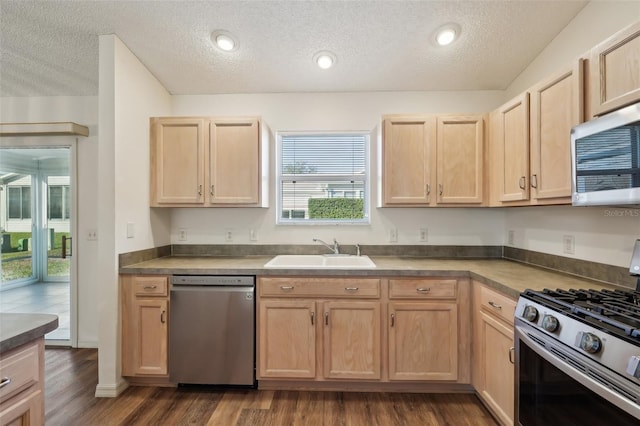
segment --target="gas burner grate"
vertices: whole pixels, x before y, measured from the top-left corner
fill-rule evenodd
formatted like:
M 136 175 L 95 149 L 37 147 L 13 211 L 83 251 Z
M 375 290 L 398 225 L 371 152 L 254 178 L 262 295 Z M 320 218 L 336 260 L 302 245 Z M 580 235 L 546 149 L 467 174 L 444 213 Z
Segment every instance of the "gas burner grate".
M 543 289 L 542 291 L 526 290 L 522 295 L 547 307 L 575 317 L 594 326 L 608 331 L 614 334 L 621 334 L 640 340 L 640 291 L 608 290 L 578 289 L 562 290 Z

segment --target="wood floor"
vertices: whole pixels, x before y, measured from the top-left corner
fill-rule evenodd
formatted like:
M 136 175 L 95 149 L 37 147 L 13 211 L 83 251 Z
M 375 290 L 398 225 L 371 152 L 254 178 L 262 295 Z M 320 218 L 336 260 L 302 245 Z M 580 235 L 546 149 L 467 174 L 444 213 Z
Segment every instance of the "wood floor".
M 46 425 L 206 425 L 271 425 L 275 426 L 294 425 L 314 426 L 319 425 L 389 426 L 432 425 L 497 425 L 474 394 L 422 394 L 275 391 L 217 391 L 209 389 L 137 387 L 130 387 L 117 398 L 94 398 L 97 381 L 97 349 L 79 349 L 47 348 L 45 352 Z

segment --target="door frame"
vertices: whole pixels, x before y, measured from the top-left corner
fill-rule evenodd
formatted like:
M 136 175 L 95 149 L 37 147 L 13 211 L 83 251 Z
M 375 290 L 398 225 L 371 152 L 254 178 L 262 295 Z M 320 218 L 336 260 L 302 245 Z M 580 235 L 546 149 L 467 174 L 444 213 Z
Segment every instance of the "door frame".
M 0 138 L 0 148 L 18 149 L 23 148 L 69 148 L 69 175 L 71 192 L 70 221 L 69 233 L 75 246 L 74 253 L 70 258 L 69 282 L 70 324 L 70 340 L 47 340 L 45 344 L 53 346 L 70 346 L 74 348 L 78 346 L 78 282 L 77 275 L 78 271 L 77 226 L 79 221 L 78 214 L 77 148 L 79 137 L 73 136 L 42 135 L 44 136 L 6 137 Z M 38 232 L 36 243 L 44 236 L 44 232 Z M 34 262 L 43 260 L 36 260 L 34 255 Z

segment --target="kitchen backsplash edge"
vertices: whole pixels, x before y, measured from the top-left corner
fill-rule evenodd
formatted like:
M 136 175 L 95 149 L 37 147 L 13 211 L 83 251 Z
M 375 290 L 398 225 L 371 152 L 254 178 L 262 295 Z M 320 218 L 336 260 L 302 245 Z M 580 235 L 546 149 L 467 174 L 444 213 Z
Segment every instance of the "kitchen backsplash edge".
M 503 253 L 503 258 L 535 266 L 537 266 L 603 282 L 615 284 L 621 286 L 635 289 L 637 278 L 632 277 L 627 268 L 567 257 L 543 253 L 505 246 Z
M 631 288 L 636 288 L 636 279 L 630 275 L 628 269 L 621 267 L 505 246 L 449 246 L 427 245 L 364 245 L 360 247 L 362 255 L 379 256 L 397 256 L 448 259 L 458 258 L 477 259 L 505 259 L 553 270 L 581 277 Z M 176 244 L 119 254 L 119 266 L 124 267 L 161 257 L 172 256 L 227 256 L 231 257 L 246 256 L 274 256 L 280 254 L 326 254 L 328 249 L 318 245 L 243 245 L 239 244 L 207 245 Z M 356 254 L 356 245 L 340 245 L 341 253 Z

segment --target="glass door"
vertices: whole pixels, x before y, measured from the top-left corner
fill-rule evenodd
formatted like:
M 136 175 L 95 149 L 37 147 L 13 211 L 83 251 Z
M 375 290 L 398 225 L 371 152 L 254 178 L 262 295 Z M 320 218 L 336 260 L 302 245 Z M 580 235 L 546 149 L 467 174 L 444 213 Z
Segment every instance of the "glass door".
M 73 304 L 73 278 L 72 245 L 74 204 L 72 170 L 72 146 L 46 148 L 0 148 L 0 227 L 2 231 L 2 257 L 1 264 L 2 280 L 0 286 L 0 312 L 50 313 L 58 315 L 59 327 L 45 336 L 48 345 L 73 345 L 75 332 L 72 328 L 72 314 L 76 314 Z M 63 251 L 63 241 L 67 247 Z

